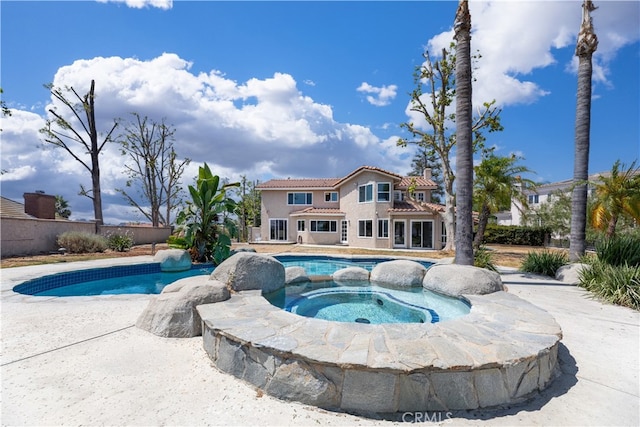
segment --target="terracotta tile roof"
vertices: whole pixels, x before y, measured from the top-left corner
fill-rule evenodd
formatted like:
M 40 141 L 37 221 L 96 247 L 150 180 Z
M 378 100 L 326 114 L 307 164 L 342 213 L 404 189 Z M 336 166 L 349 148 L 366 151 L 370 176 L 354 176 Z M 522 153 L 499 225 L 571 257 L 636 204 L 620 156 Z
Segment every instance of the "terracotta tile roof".
M 381 168 L 370 166 L 362 166 L 346 176 L 342 178 L 316 178 L 288 179 L 273 179 L 260 184 L 256 188 L 260 190 L 272 190 L 295 189 L 334 189 L 343 182 L 365 171 L 375 171 L 389 176 L 395 180 L 401 182 L 404 178 L 400 175 L 388 171 Z M 422 189 L 422 185 L 428 186 L 436 184 L 418 177 Z
M 290 214 L 291 216 L 300 215 L 345 215 L 345 213 L 335 208 L 318 208 L 310 207 L 302 210 L 293 212 Z
M 285 189 L 309 189 L 313 188 L 318 189 L 333 189 L 335 185 L 340 179 L 338 178 L 309 178 L 305 179 L 273 179 L 260 184 L 255 188 L 262 190 L 269 190 L 276 189 L 280 190 Z
M 35 217 L 25 213 L 24 208 L 24 204 L 16 202 L 12 200 L 0 196 L 0 217 L 19 218 L 34 219 Z
M 406 176 L 402 178 L 399 184 L 396 185 L 396 189 L 401 190 L 407 190 L 413 183 L 416 189 L 436 189 L 437 185 L 434 181 L 430 179 L 426 179 L 420 176 Z
M 394 205 L 393 208 L 389 209 L 389 212 L 430 212 L 435 213 L 444 212 L 445 208 L 444 205 L 441 205 L 433 203 L 426 203 L 409 200 L 405 200 L 403 201 L 394 201 Z
M 402 176 L 392 172 L 377 167 L 371 166 L 362 166 L 341 179 L 339 181 L 336 185 L 340 185 L 343 182 L 363 172 L 368 171 L 373 171 L 385 174 L 397 180 L 401 180 Z

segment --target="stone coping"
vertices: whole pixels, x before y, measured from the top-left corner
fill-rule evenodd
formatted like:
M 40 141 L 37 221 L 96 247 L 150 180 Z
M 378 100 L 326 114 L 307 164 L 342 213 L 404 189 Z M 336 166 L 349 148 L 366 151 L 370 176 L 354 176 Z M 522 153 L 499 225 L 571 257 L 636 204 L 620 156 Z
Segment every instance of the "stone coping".
M 470 313 L 455 319 L 433 324 L 412 323 L 404 324 L 367 324 L 336 322 L 299 316 L 271 305 L 258 291 L 243 291 L 232 295 L 228 301 L 196 307 L 203 321 L 204 347 L 216 366 L 265 390 L 274 396 L 333 409 L 374 412 L 395 412 L 405 410 L 473 409 L 518 402 L 548 385 L 556 373 L 557 346 L 562 336 L 561 328 L 547 312 L 507 292 L 498 292 L 486 295 L 464 295 L 472 305 Z M 375 397 L 363 398 L 374 392 Z

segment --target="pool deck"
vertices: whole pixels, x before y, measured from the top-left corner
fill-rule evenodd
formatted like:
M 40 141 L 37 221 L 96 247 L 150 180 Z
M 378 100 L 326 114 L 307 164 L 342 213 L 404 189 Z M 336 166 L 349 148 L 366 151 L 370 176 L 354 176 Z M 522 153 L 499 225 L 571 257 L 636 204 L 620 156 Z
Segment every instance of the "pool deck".
M 293 402 L 281 401 L 258 392 L 252 386 L 215 369 L 203 348 L 202 338 L 178 339 L 161 338 L 136 328 L 134 323 L 152 296 L 132 295 L 90 297 L 34 297 L 12 293 L 12 286 L 24 280 L 61 271 L 152 261 L 151 256 L 86 262 L 2 269 L 0 303 L 2 327 L 1 379 L 2 383 L 1 425 L 354 425 L 393 425 L 416 420 L 438 421 L 443 425 L 640 425 L 640 312 L 596 301 L 580 288 L 551 279 L 504 269 L 502 279 L 510 292 L 548 311 L 562 327 L 563 337 L 559 351 L 561 374 L 547 390 L 527 403 L 507 408 L 447 413 L 400 413 L 383 420 L 332 412 Z

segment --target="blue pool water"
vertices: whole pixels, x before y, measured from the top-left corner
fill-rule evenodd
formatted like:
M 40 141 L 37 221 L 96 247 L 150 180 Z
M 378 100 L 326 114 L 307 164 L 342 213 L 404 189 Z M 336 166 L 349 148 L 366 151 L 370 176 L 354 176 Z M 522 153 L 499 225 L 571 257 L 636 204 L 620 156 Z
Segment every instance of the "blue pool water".
M 201 265 L 195 266 L 190 270 L 183 272 L 164 273 L 160 271 L 159 263 L 144 264 L 81 270 L 72 272 L 60 273 L 31 280 L 14 287 L 15 292 L 24 294 L 40 296 L 78 296 L 124 294 L 159 294 L 165 286 L 179 279 L 196 275 L 209 275 L 213 270 L 213 265 Z M 377 263 L 390 260 L 386 258 L 337 258 L 322 256 L 293 256 L 285 255 L 276 257 L 285 267 L 296 266 L 301 266 L 305 268 L 308 275 L 330 275 L 339 269 L 351 266 L 360 266 L 370 271 Z M 432 263 L 424 262 L 427 267 Z
M 469 313 L 470 307 L 466 301 L 441 295 L 419 287 L 401 289 L 370 284 L 368 281 L 343 282 L 339 284 L 332 281 L 321 281 L 289 286 L 264 296 L 272 304 L 287 311 L 303 316 L 342 322 L 352 322 L 372 324 L 391 323 L 434 323 L 455 318 Z

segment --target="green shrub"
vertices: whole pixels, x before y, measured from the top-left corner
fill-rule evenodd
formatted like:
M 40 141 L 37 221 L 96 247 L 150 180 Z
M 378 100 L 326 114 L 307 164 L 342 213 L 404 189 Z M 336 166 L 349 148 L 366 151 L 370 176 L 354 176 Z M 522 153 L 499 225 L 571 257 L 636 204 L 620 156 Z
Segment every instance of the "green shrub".
M 558 269 L 569 262 L 567 254 L 565 252 L 553 251 L 546 251 L 528 252 L 522 263 L 520 270 L 526 272 L 545 275 L 554 277 Z
M 107 249 L 107 239 L 102 236 L 90 233 L 78 232 L 65 232 L 57 237 L 57 243 L 61 248 L 65 248 L 68 253 L 89 253 L 102 252 Z
M 186 239 L 183 237 L 175 235 L 170 235 L 168 239 L 167 238 L 167 243 L 170 248 L 181 249 L 185 249 L 188 247 Z
M 550 229 L 543 227 L 511 226 L 492 225 L 488 225 L 483 240 L 485 244 L 493 243 L 498 244 L 537 246 L 544 246 L 547 238 L 550 234 Z
M 589 267 L 582 270 L 580 274 L 580 286 L 600 297 L 612 303 L 640 310 L 640 266 L 621 265 L 615 266 L 598 259 L 593 259 L 589 261 Z
M 474 251 L 474 267 L 484 268 L 493 271 L 497 272 L 497 269 L 494 263 L 493 257 L 493 253 L 488 249 L 484 247 L 480 247 Z
M 602 261 L 613 266 L 620 266 L 624 265 L 635 266 L 640 266 L 640 236 L 632 234 L 624 234 L 610 238 L 604 238 L 597 240 L 595 247 L 598 258 Z
M 125 231 L 123 234 L 110 232 L 106 234 L 107 244 L 108 248 L 115 251 L 120 252 L 124 252 L 129 250 L 133 246 L 134 242 L 133 238 L 129 232 Z

